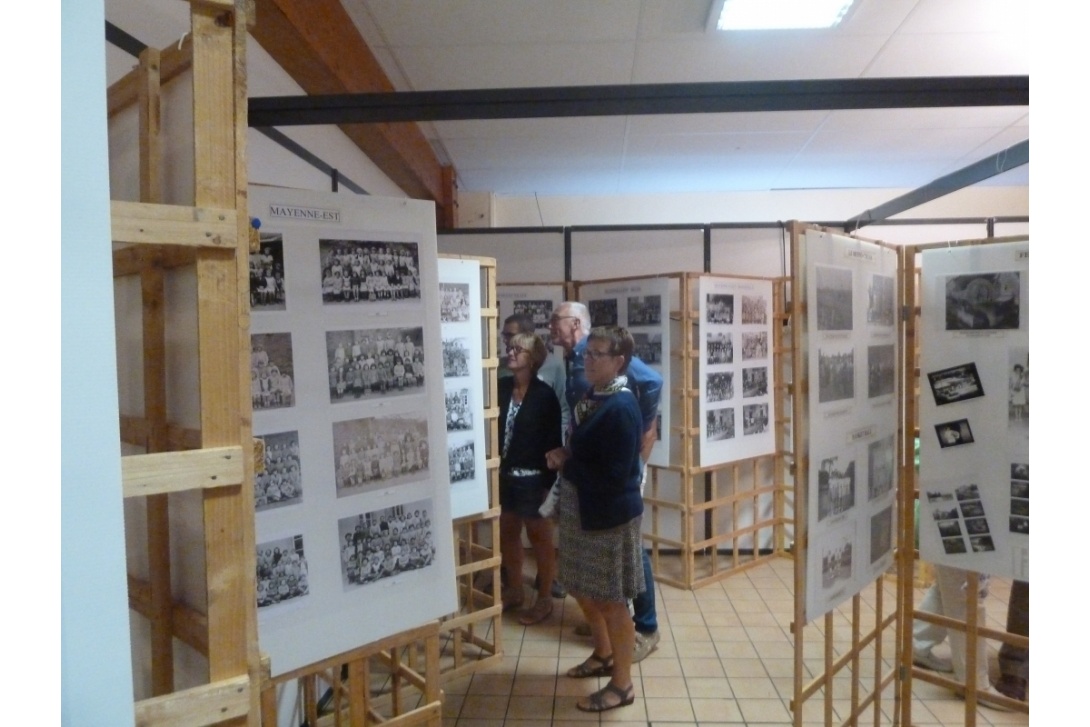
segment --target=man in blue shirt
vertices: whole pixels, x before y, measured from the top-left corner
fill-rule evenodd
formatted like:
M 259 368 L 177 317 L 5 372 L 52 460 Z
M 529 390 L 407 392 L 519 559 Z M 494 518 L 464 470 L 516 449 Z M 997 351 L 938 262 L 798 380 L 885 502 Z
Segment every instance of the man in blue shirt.
M 584 356 L 587 346 L 587 338 L 591 329 L 589 312 L 585 304 L 567 300 L 557 308 L 550 319 L 550 332 L 553 343 L 564 348 L 567 373 L 565 392 L 569 410 L 574 411 L 575 405 L 587 392 L 589 384 L 585 376 Z M 626 372 L 628 379 L 628 387 L 636 395 L 643 418 L 644 433 L 640 455 L 646 478 L 646 464 L 655 441 L 658 410 L 663 381 L 660 375 L 634 355 Z M 636 633 L 633 664 L 643 660 L 656 646 L 660 637 L 658 632 L 653 574 L 649 554 L 643 549 L 643 559 L 646 589 L 633 600 L 634 621 Z

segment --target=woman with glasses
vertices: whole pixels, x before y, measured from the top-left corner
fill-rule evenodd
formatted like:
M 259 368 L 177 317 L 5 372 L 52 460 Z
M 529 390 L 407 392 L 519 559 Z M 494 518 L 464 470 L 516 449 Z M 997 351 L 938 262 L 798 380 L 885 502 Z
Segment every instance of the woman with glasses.
M 552 522 L 537 512 L 556 477 L 547 467 L 545 453 L 561 446 L 561 409 L 557 396 L 551 387 L 536 376 L 546 358 L 547 351 L 544 341 L 534 333 L 519 333 L 510 337 L 506 349 L 506 363 L 513 376 L 501 378 L 498 386 L 501 434 L 500 487 L 500 520 L 502 563 L 507 585 L 502 590 L 503 609 L 508 610 L 520 607 L 524 601 L 522 576 L 523 556 L 521 533 L 524 525 L 537 563 L 537 596 L 533 606 L 520 612 L 518 621 L 524 625 L 535 624 L 547 618 L 553 610 L 551 591 L 556 574 L 556 557 L 552 539 Z
M 610 326 L 591 329 L 584 357 L 586 378 L 590 388 L 572 412 L 574 427 L 565 448 L 548 453 L 549 466 L 562 472 L 559 507 L 560 551 L 559 562 L 560 578 L 578 602 L 590 626 L 595 650 L 584 662 L 566 672 L 572 678 L 610 676 L 607 686 L 576 703 L 582 711 L 601 712 L 634 703 L 634 690 L 631 674 L 635 633 L 627 602 L 645 589 L 640 530 L 643 504 L 640 492 L 641 472 L 639 456 L 644 423 L 636 397 L 627 386 L 626 370 L 632 358 L 634 341 L 626 329 Z

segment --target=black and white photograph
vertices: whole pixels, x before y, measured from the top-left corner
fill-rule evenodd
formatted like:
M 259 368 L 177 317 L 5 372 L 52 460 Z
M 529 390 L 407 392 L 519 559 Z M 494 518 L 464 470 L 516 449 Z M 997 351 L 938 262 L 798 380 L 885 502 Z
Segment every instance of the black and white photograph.
M 893 538 L 893 505 L 886 508 L 871 516 L 870 523 L 870 563 L 873 564 L 891 551 Z
M 969 539 L 972 550 L 975 553 L 990 552 L 995 550 L 994 541 L 990 535 L 982 535 L 980 536 L 970 536 Z
M 421 392 L 425 383 L 423 332 L 421 327 L 407 328 L 384 328 L 331 331 L 326 332 L 326 341 L 330 403 L 336 403 L 379 398 Z
M 825 349 L 818 347 L 818 397 L 819 403 L 825 403 L 853 399 L 855 395 L 854 348 L 840 349 Z
M 734 391 L 733 372 L 717 372 L 707 374 L 706 387 L 706 401 L 711 402 L 725 401 L 734 398 Z
M 768 331 L 760 332 L 744 332 L 741 334 L 742 340 L 742 360 L 764 359 L 768 359 Z
M 761 403 L 759 404 L 751 404 L 743 406 L 743 435 L 753 435 L 762 434 L 769 430 L 769 403 Z
M 371 304 L 421 300 L 418 247 L 416 243 L 353 240 L 319 239 L 323 304 Z
M 821 331 L 853 331 L 853 278 L 851 269 L 838 267 L 815 265 L 816 276 L 817 329 Z
M 934 397 L 935 403 L 939 406 L 984 396 L 984 390 L 982 386 L 975 362 L 971 362 L 927 373 L 927 377 Z
M 743 398 L 763 397 L 768 395 L 768 367 L 742 368 Z
M 1028 499 L 1029 493 L 1029 485 L 1028 481 L 1024 481 L 1012 480 L 1010 483 L 1010 497 L 1015 498 Z
M 952 537 L 962 535 L 961 523 L 960 519 L 952 519 L 950 520 L 942 520 L 937 523 L 938 529 L 941 537 Z
M 940 502 L 938 503 L 951 502 L 955 499 L 953 493 L 941 491 L 927 491 L 926 496 L 929 503 Z
M 942 538 L 942 544 L 945 554 L 962 554 L 967 552 L 963 537 L 959 536 L 958 537 L 946 538 Z
M 732 334 L 728 332 L 708 332 L 706 338 L 706 363 L 711 365 L 718 364 L 730 364 L 734 362 L 733 345 Z
M 735 409 L 732 407 L 728 408 L 707 410 L 706 421 L 707 439 L 710 441 L 720 441 L 734 438 L 735 434 Z
M 251 388 L 252 406 L 254 410 L 267 410 L 294 406 L 294 373 L 292 339 L 290 333 L 251 334 Z
M 839 582 L 851 581 L 852 575 L 853 544 L 850 539 L 842 539 L 836 538 L 828 547 L 823 544 L 822 553 L 822 588 L 828 590 L 832 588 Z
M 977 500 L 981 499 L 980 490 L 978 485 L 974 483 L 974 484 L 963 485 L 956 488 L 955 495 L 959 502 L 969 500 Z
M 429 459 L 427 418 L 424 414 L 414 415 L 392 415 L 351 420 L 333 423 L 334 465 L 337 496 L 342 497 L 380 488 L 426 479 L 428 475 Z
M 466 388 L 445 391 L 446 431 L 452 432 L 473 430 L 473 420 L 470 395 L 470 389 Z
M 975 441 L 967 418 L 934 425 L 939 444 L 941 448 L 948 448 L 972 443 Z
M 972 501 L 963 501 L 959 502 L 959 507 L 962 517 L 966 518 L 979 517 L 985 516 L 985 511 L 982 501 L 978 500 Z
M 458 283 L 440 282 L 439 286 L 440 292 L 440 320 L 445 323 L 452 322 L 464 322 L 469 320 L 470 312 L 470 286 L 465 283 Z
M 1011 479 L 1015 479 L 1028 481 L 1028 463 L 1011 463 L 1010 468 L 1010 473 Z
M 712 294 L 708 293 L 706 297 L 706 322 L 714 324 L 733 324 L 734 320 L 734 294 Z
M 868 289 L 867 320 L 869 324 L 883 326 L 893 326 L 895 322 L 894 312 L 895 308 L 895 281 L 893 277 L 873 274 Z
M 1009 519 L 1009 529 L 1011 533 L 1029 535 L 1029 530 L 1028 517 L 1019 517 L 1011 516 Z
M 443 372 L 444 378 L 454 378 L 469 376 L 469 366 L 470 352 L 468 339 L 461 336 L 442 340 L 443 358 Z
M 868 398 L 874 398 L 893 394 L 895 386 L 895 344 L 882 345 L 868 346 L 867 353 Z
M 662 342 L 662 333 L 634 333 L 632 335 L 634 342 L 634 355 L 639 358 L 645 363 L 654 365 L 661 364 L 663 359 Z
M 372 583 L 391 576 L 426 567 L 432 563 L 436 554 L 432 525 L 430 519 L 430 501 L 424 500 L 407 504 L 389 507 L 344 518 L 338 520 L 338 540 L 340 547 L 340 569 L 343 586 L 347 589 Z
M 298 430 L 257 436 L 264 442 L 264 470 L 254 474 L 255 509 L 257 512 L 300 503 L 303 494 Z
M 742 294 L 742 303 L 741 324 L 767 324 L 768 318 L 768 302 L 764 296 L 758 295 L 748 295 Z
M 641 326 L 658 326 L 662 324 L 661 314 L 662 304 L 660 295 L 648 295 L 646 296 L 632 296 L 627 298 L 627 307 L 628 327 Z
M 448 445 L 448 455 L 451 483 L 476 479 L 474 444 L 471 440 L 461 444 Z
M 1029 503 L 1028 499 L 1011 499 L 1011 515 L 1022 517 L 1029 517 Z
M 872 442 L 868 445 L 868 502 L 878 499 L 891 491 L 894 483 L 894 435 L 889 436 Z
M 945 323 L 947 331 L 968 330 L 1017 330 L 1020 326 L 1021 290 L 1021 273 L 1016 271 L 1006 272 L 947 276 L 945 280 Z
M 950 504 L 943 504 L 932 507 L 932 516 L 937 521 L 955 519 L 959 518 L 959 510 L 957 505 L 952 503 L 952 498 Z
M 590 300 L 587 304 L 591 320 L 591 327 L 606 326 L 613 326 L 618 325 L 618 302 L 616 298 Z
M 1029 360 L 1028 347 L 1015 347 L 1008 350 L 1008 430 L 1012 433 L 1018 433 L 1028 440 L 1029 428 Z
M 976 518 L 969 518 L 964 521 L 966 533 L 970 535 L 984 535 L 990 533 L 987 518 L 983 517 L 978 517 Z
M 818 477 L 818 518 L 819 522 L 829 517 L 841 514 L 855 506 L 855 460 L 844 461 L 838 456 L 821 459 Z
M 259 609 L 281 604 L 305 596 L 309 593 L 308 566 L 304 551 L 303 536 L 301 534 L 263 542 L 257 545 L 256 571 L 257 589 L 257 605 Z
M 553 309 L 553 304 L 551 300 L 516 300 L 512 302 L 513 314 L 522 314 L 529 315 L 533 321 L 535 329 L 540 332 L 547 332 L 549 327 L 549 322 Z
M 249 253 L 250 306 L 253 311 L 277 311 L 286 310 L 285 273 L 283 243 L 283 235 L 279 233 L 260 233 L 259 251 Z

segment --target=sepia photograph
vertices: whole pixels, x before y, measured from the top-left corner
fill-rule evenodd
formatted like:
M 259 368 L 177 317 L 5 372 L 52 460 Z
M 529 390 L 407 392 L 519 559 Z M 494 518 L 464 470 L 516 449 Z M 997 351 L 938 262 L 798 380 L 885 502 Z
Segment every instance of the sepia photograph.
M 750 333 L 744 332 L 741 334 L 742 340 L 742 361 L 754 359 L 764 359 L 768 358 L 768 331 Z
M 660 295 L 649 295 L 628 297 L 627 302 L 628 327 L 639 326 L 657 326 L 662 324 L 661 310 L 662 306 Z
M 868 398 L 874 398 L 893 394 L 895 387 L 895 347 L 892 343 L 887 345 L 867 346 Z
M 816 265 L 816 291 L 817 331 L 853 331 L 853 307 L 852 303 L 853 287 L 852 269 L 846 268 Z
M 743 405 L 743 435 L 751 435 L 762 434 L 768 431 L 769 423 L 769 403 L 763 403 L 759 404 Z
M 259 512 L 288 505 L 296 504 L 302 502 L 302 485 L 298 430 L 280 433 L 255 435 L 264 442 L 264 470 L 254 474 L 255 511 Z
M 294 377 L 292 341 L 290 333 L 251 334 L 251 388 L 252 406 L 255 411 L 289 407 L 294 406 Z
M 936 405 L 943 405 L 984 396 L 984 392 L 975 362 L 971 362 L 928 373 L 927 375 Z
M 891 505 L 870 517 L 870 563 L 873 564 L 892 550 L 893 534 L 893 506 Z
M 849 348 L 845 350 L 830 350 L 818 348 L 818 398 L 820 403 L 853 399 L 855 395 L 854 382 L 854 348 Z
M 884 326 L 893 326 L 895 322 L 895 282 L 893 277 L 874 274 L 868 287 L 868 296 L 867 319 L 869 324 Z
M 470 396 L 471 392 L 469 388 L 460 388 L 445 392 L 446 432 L 468 431 L 473 429 L 473 421 Z
M 662 333 L 632 333 L 634 344 L 634 355 L 639 358 L 645 363 L 650 364 L 661 364 L 663 359 L 662 344 Z
M 768 320 L 768 302 L 763 296 L 757 295 L 742 295 L 742 307 L 741 324 L 767 324 Z
M 838 455 L 821 460 L 818 475 L 818 522 L 830 517 L 838 515 L 852 508 L 855 504 L 855 460 L 844 463 Z
M 1014 330 L 1020 328 L 1021 273 L 1016 271 L 1008 272 L 948 276 L 945 280 L 945 310 L 946 330 Z
M 734 312 L 734 295 L 730 294 L 708 294 L 706 297 L 706 322 L 714 324 L 733 324 Z
M 420 301 L 419 253 L 417 243 L 324 239 L 319 239 L 320 272 L 322 283 L 322 299 L 324 304 L 372 304 L 405 301 Z
M 257 545 L 256 571 L 257 591 L 257 605 L 259 609 L 284 603 L 305 596 L 309 593 L 308 568 L 303 545 L 303 536 L 301 534 L 263 542 Z
M 414 415 L 392 415 L 359 419 L 332 423 L 332 430 L 335 455 L 334 466 L 337 496 L 343 497 L 377 489 L 427 479 L 429 460 L 427 417 L 422 413 Z
M 443 372 L 444 378 L 454 378 L 468 376 L 470 352 L 468 339 L 461 337 L 442 339 L 443 359 Z
M 734 362 L 732 334 L 728 332 L 708 332 L 706 338 L 706 364 L 729 364 Z
M 936 424 L 935 429 L 941 449 L 968 444 L 975 441 L 967 418 L 954 421 Z
M 706 414 L 706 436 L 709 441 L 720 441 L 734 438 L 735 434 L 735 421 L 734 419 L 735 409 L 731 407 L 729 408 L 708 410 Z
M 436 552 L 429 513 L 431 501 L 423 500 L 416 502 L 384 508 L 338 520 L 338 541 L 340 545 L 340 569 L 343 587 L 347 588 L 360 586 L 402 573 L 426 567 L 433 562 Z
M 868 503 L 892 491 L 894 480 L 894 435 L 889 436 L 872 442 L 868 445 Z
M 331 403 L 335 403 L 421 392 L 425 383 L 423 332 L 421 327 L 406 328 L 385 328 L 330 331 L 326 333 L 328 383 Z
M 768 379 L 768 367 L 742 368 L 743 398 L 747 398 L 767 396 L 769 388 Z
M 470 312 L 470 286 L 466 283 L 451 283 L 439 282 L 440 294 L 440 320 L 445 323 L 452 322 L 464 322 L 469 320 Z
M 706 392 L 706 400 L 709 402 L 715 402 L 728 400 L 734 398 L 733 372 L 718 372 L 707 374 L 706 384 L 705 388 Z
M 253 311 L 277 311 L 286 309 L 285 274 L 283 243 L 283 236 L 279 233 L 260 233 L 259 251 L 249 253 L 250 303 Z
M 471 440 L 462 444 L 456 444 L 448 447 L 448 455 L 450 474 L 450 482 L 453 483 L 475 479 L 476 474 L 475 467 L 474 444 Z
M 617 298 L 590 300 L 587 305 L 591 319 L 591 326 L 593 327 L 618 325 L 618 303 Z

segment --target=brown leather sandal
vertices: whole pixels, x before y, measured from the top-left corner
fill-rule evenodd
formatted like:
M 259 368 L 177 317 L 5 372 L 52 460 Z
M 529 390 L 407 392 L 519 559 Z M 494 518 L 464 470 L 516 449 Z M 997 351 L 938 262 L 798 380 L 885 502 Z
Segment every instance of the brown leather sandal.
M 567 676 L 571 678 L 587 678 L 601 676 L 611 675 L 613 666 L 613 662 L 612 655 L 604 657 L 600 657 L 593 653 L 582 663 L 577 666 L 572 668 L 567 671 Z
M 536 624 L 548 618 L 553 613 L 553 603 L 551 598 L 547 597 L 543 598 L 539 596 L 533 606 L 520 612 L 518 619 L 519 624 L 526 626 Z
M 586 702 L 578 701 L 575 706 L 582 711 L 589 712 L 602 712 L 633 704 L 635 699 L 633 685 L 629 685 L 628 689 L 622 690 L 609 682 L 600 690 L 589 695 Z M 612 694 L 620 699 L 616 702 L 607 701 L 607 694 Z

